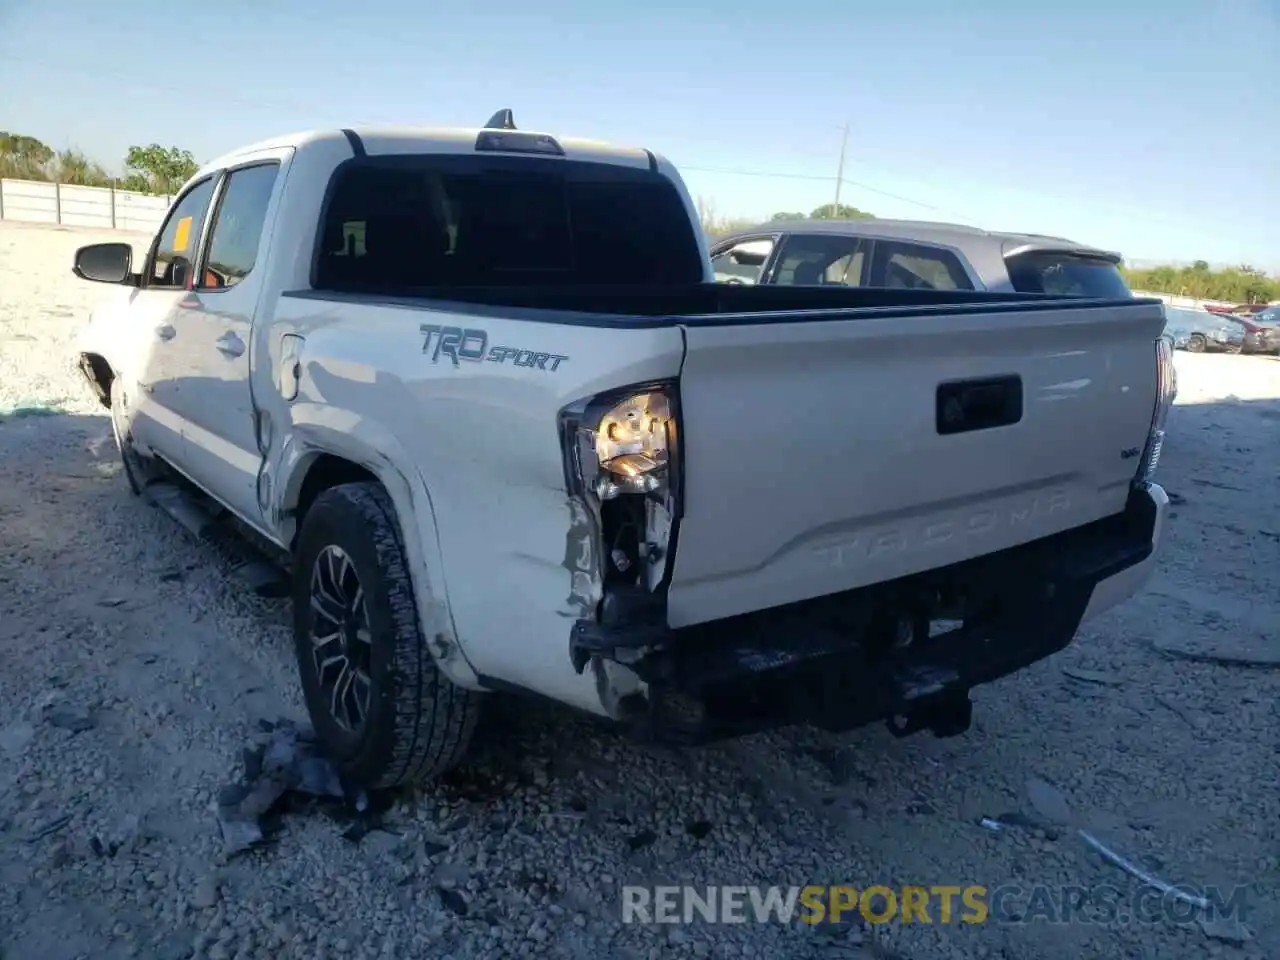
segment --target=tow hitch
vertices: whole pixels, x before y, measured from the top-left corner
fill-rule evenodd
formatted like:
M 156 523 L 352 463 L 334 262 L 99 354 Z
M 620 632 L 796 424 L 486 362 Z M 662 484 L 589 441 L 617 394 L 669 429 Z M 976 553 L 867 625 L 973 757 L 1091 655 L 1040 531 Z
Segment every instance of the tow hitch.
M 895 714 L 885 721 L 892 736 L 903 738 L 925 730 L 931 731 L 935 737 L 944 738 L 962 735 L 969 729 L 972 719 L 972 702 L 967 691 L 956 693 L 939 694 L 923 700 L 906 714 Z

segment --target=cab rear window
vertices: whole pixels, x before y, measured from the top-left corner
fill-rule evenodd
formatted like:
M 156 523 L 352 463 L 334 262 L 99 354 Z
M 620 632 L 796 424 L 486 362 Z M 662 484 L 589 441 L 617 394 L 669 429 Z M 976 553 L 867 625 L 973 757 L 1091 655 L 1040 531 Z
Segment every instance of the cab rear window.
M 1132 295 L 1117 265 L 1107 260 L 1050 252 L 1029 252 L 1006 258 L 1006 264 L 1013 287 L 1017 292 L 1095 298 L 1126 298 Z
M 324 212 L 313 286 L 331 291 L 408 290 L 454 286 L 506 286 L 663 285 L 696 284 L 703 280 L 703 260 L 693 223 L 674 184 L 656 172 L 617 165 L 536 158 L 430 155 L 377 158 L 347 164 L 335 173 Z

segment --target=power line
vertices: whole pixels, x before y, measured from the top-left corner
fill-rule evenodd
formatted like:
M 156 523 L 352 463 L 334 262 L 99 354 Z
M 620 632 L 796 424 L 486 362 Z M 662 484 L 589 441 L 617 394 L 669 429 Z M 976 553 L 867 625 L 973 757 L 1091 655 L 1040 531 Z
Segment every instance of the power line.
M 835 189 L 834 201 L 832 210 L 834 216 L 839 215 L 840 203 L 840 195 L 845 163 L 845 159 L 849 129 L 849 125 L 847 121 L 842 128 L 842 135 Z

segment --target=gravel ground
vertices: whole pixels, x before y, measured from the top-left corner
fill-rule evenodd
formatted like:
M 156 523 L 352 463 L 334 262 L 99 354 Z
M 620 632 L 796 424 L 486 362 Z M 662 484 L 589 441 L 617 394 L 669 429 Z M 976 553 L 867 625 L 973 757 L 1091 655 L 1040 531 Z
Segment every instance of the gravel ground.
M 127 492 L 105 419 L 72 364 L 70 342 L 94 299 L 112 290 L 71 278 L 70 253 L 95 234 L 0 223 L 0 772 L 0 953 L 5 959 L 241 957 L 678 957 L 1081 958 L 1280 957 L 1280 671 L 1171 657 L 1161 646 L 1193 650 L 1250 637 L 1280 639 L 1279 362 L 1263 358 L 1179 355 L 1180 394 L 1160 475 L 1176 501 L 1159 572 L 1145 593 L 1094 623 L 1063 654 L 976 693 L 975 727 L 963 738 L 893 740 L 880 726 L 837 737 L 800 729 L 687 752 L 634 747 L 584 719 L 544 706 L 496 701 L 488 722 L 504 731 L 450 782 L 396 798 L 383 829 L 355 841 L 339 808 L 294 810 L 270 846 L 232 859 L 222 854 L 214 812 L 220 789 L 234 780 L 263 720 L 302 716 L 284 606 L 242 594 L 218 557 Z M 1071 805 L 1059 812 L 1170 883 L 1247 885 L 1248 928 L 1211 936 L 1196 923 L 917 923 L 813 928 L 775 924 L 622 925 L 619 888 L 625 883 L 758 884 L 1105 884 L 1132 896 L 1137 882 L 1089 851 L 1073 831 L 1048 824 L 1056 798 Z M 994 832 L 978 824 L 984 816 L 1015 824 Z M 1057 786 L 1028 791 L 1029 779 Z

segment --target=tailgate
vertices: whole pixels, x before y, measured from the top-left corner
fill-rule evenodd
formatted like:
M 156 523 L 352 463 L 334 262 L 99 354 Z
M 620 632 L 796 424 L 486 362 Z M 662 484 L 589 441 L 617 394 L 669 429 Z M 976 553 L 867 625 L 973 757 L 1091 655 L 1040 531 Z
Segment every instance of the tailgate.
M 685 327 L 686 355 L 681 374 L 684 503 L 668 600 L 669 625 L 679 627 L 859 587 L 946 565 L 1060 532 L 1122 510 L 1150 428 L 1156 397 L 1155 342 L 1164 326 L 1162 307 L 1152 302 L 1078 301 L 1071 303 L 828 312 L 825 317 L 688 319 Z

